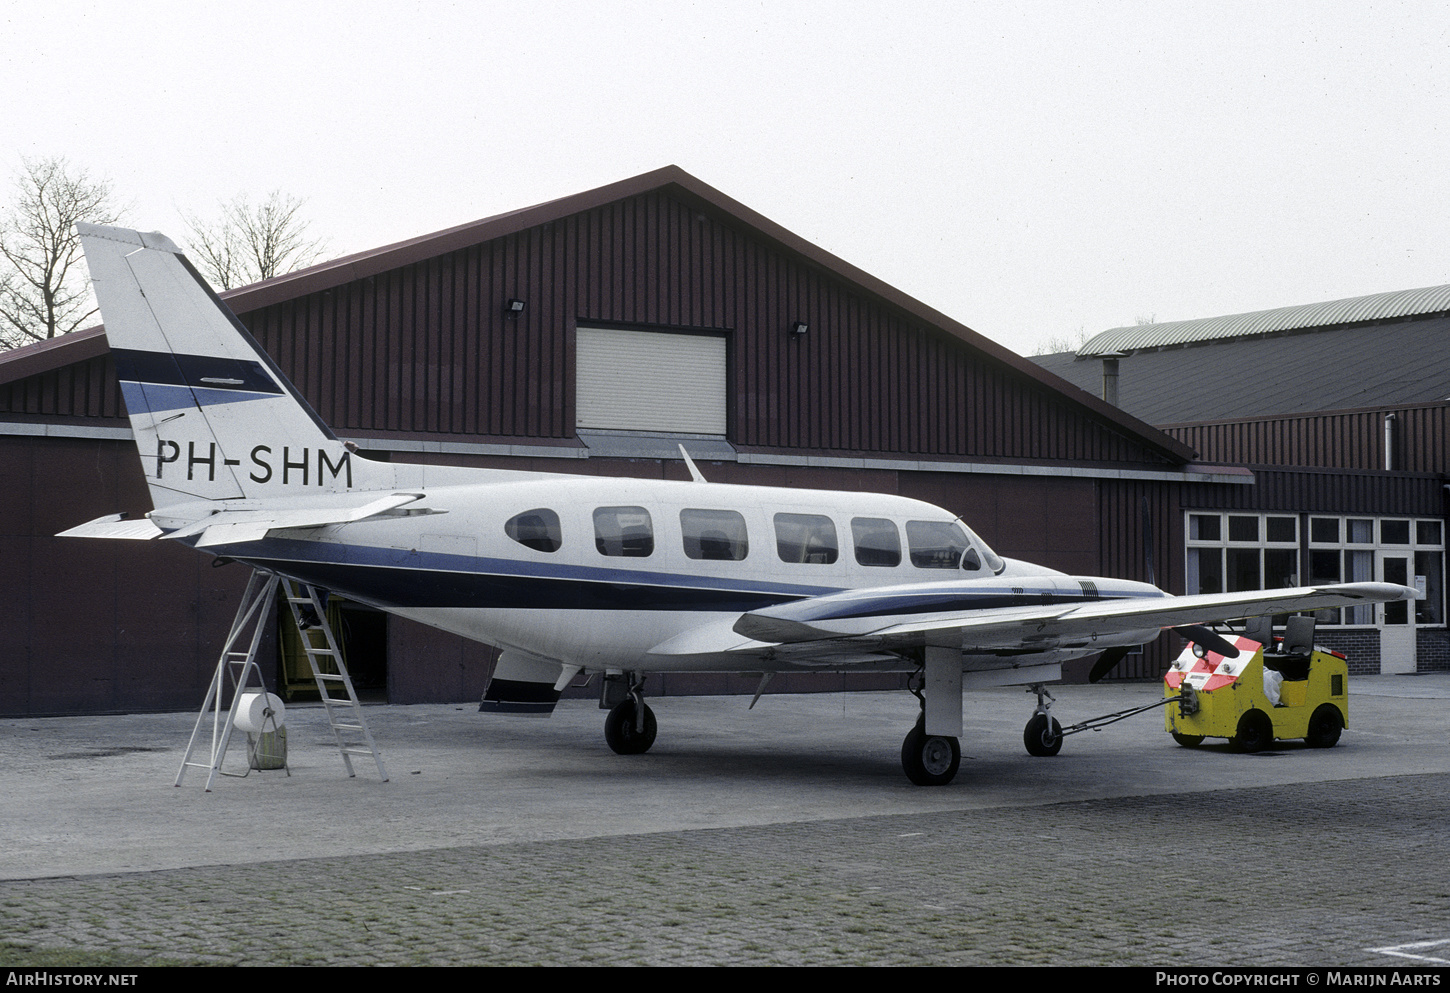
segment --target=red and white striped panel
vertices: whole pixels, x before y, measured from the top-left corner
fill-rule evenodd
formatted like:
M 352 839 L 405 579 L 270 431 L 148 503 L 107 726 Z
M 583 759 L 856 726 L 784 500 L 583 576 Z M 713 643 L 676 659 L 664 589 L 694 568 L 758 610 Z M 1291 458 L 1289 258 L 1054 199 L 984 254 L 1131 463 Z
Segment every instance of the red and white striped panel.
M 1199 692 L 1212 691 L 1231 684 L 1237 680 L 1262 646 L 1259 642 L 1245 637 L 1236 637 L 1230 640 L 1241 652 L 1237 658 L 1230 659 L 1210 650 L 1202 659 L 1194 654 L 1192 644 L 1188 645 L 1172 665 L 1165 677 L 1165 682 L 1169 690 L 1176 690 L 1185 682 Z

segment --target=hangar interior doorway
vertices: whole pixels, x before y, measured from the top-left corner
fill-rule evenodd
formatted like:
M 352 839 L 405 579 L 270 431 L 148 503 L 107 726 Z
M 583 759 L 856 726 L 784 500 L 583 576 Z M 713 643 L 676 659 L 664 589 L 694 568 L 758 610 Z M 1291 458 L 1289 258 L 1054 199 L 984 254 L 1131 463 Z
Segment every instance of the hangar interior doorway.
M 331 595 L 327 602 L 327 616 L 357 694 L 362 702 L 387 702 L 387 613 Z M 278 625 L 278 687 L 285 702 L 319 700 L 319 694 L 302 643 L 302 635 L 285 600 L 285 591 L 279 590 L 276 613 Z

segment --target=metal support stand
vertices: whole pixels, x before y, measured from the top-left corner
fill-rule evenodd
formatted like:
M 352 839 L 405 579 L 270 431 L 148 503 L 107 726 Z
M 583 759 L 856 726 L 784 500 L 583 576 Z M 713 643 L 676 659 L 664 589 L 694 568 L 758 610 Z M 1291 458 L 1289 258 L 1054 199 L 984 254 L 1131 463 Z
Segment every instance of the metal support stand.
M 206 791 L 210 791 L 227 753 L 241 701 L 248 692 L 267 693 L 256 658 L 269 609 L 280 583 L 285 592 L 348 776 L 355 776 L 351 755 L 372 755 L 382 782 L 388 780 L 383 761 L 365 721 L 360 704 L 320 599 L 313 589 L 273 574 L 254 571 L 244 594 L 174 784 L 180 786 L 188 768 L 207 768 Z M 203 729 L 210 715 L 211 726 L 208 761 L 192 760 L 202 749 Z M 230 682 L 231 702 L 224 708 L 225 684 Z M 332 690 L 340 685 L 347 696 L 334 696 Z M 245 639 L 248 646 L 244 652 L 236 647 Z M 323 645 L 313 640 L 320 633 Z M 351 739 L 361 736 L 361 743 Z
M 191 737 L 174 785 L 181 787 L 187 768 L 206 768 L 208 773 L 205 789 L 209 792 L 224 761 L 236 721 L 237 712 L 244 694 L 253 688 L 265 694 L 266 688 L 255 659 L 270 606 L 279 581 L 278 577 L 253 571 L 219 660 L 218 665 Z M 207 762 L 193 761 L 193 757 L 202 747 L 202 731 L 210 713 L 211 721 L 209 756 Z M 224 710 L 222 701 L 229 676 L 232 692 L 230 704 Z M 246 651 L 236 649 L 249 630 L 250 636 Z

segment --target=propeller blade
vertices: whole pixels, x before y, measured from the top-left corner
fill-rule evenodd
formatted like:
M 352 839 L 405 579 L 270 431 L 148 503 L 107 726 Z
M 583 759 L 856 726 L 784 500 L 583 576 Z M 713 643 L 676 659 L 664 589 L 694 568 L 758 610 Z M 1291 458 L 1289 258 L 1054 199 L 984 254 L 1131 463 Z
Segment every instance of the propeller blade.
M 1105 650 L 1094 663 L 1088 675 L 1088 683 L 1095 683 L 1101 680 L 1125 658 L 1131 648 L 1125 646 Z
M 1174 632 L 1184 639 L 1195 643 L 1210 651 L 1227 658 L 1237 658 L 1240 653 L 1237 647 L 1217 633 L 1206 627 L 1197 625 L 1188 625 L 1174 628 Z

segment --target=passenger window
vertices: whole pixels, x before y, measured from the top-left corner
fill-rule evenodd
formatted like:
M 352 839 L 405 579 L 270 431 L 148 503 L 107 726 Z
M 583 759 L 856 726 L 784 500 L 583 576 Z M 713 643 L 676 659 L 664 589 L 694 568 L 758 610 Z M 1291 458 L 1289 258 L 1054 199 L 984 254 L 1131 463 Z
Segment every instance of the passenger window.
M 971 549 L 967 539 L 956 523 L 912 521 L 905 525 L 912 564 L 920 568 L 935 569 L 980 568 L 980 561 L 973 552 L 971 558 L 973 565 L 962 558 Z
M 831 519 L 825 516 L 781 513 L 774 516 L 778 554 L 782 561 L 793 563 L 816 564 L 832 564 L 838 559 L 838 544 L 835 526 Z
M 536 551 L 551 553 L 557 551 L 562 546 L 562 534 L 559 516 L 552 510 L 541 508 L 524 512 L 513 517 L 505 523 L 504 528 L 506 535 L 513 540 Z
M 654 545 L 652 522 L 649 512 L 643 507 L 603 507 L 595 510 L 593 516 L 596 535 L 596 547 L 601 554 L 608 556 L 633 557 L 648 557 L 653 553 Z
M 901 548 L 899 532 L 894 522 L 885 519 L 855 518 L 851 521 L 856 560 L 861 566 L 882 567 L 895 567 L 901 563 Z
M 683 509 L 680 514 L 684 550 L 688 558 L 702 560 L 741 561 L 748 555 L 748 538 L 745 520 L 739 512 L 725 510 Z

